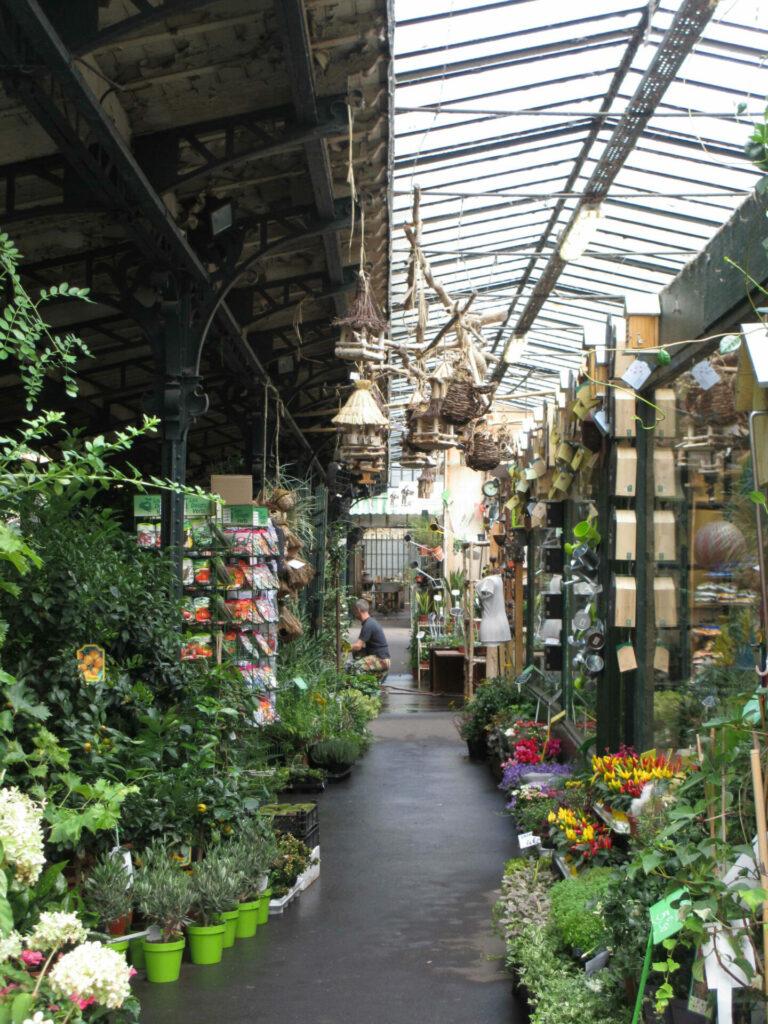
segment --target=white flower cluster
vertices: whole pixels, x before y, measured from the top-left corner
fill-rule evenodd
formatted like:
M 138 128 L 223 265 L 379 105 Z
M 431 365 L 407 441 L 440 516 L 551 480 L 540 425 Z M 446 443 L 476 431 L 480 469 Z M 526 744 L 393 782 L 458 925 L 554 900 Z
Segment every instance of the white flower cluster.
M 6 861 L 13 869 L 17 881 L 31 885 L 37 881 L 45 860 L 43 849 L 43 835 L 41 825 L 43 808 L 16 787 L 0 789 L 0 841 Z
M 23 1021 L 23 1024 L 55 1024 L 51 1018 L 44 1018 L 42 1011 L 36 1011 L 33 1017 L 27 1018 Z
M 101 1005 L 111 1008 L 119 1008 L 130 993 L 130 969 L 123 955 L 102 945 L 98 940 L 84 943 L 62 956 L 50 971 L 49 980 L 53 989 L 70 999 L 83 1000 L 93 999 Z
M 0 938 L 0 963 L 1 963 L 13 958 L 19 958 L 22 950 L 22 942 L 20 934 L 12 930 L 6 938 Z
M 58 911 L 41 913 L 39 920 L 31 934 L 26 937 L 25 942 L 28 948 L 43 951 L 54 950 L 68 943 L 82 942 L 86 937 L 88 933 L 76 914 Z

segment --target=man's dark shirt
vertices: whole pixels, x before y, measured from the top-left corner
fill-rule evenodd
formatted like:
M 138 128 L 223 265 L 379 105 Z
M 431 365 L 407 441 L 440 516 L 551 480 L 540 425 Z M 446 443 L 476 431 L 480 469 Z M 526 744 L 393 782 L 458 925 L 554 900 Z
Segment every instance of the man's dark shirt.
M 375 656 L 384 659 L 390 659 L 390 653 L 384 632 L 378 622 L 373 617 L 368 617 L 362 625 L 359 637 L 365 643 L 364 656 Z

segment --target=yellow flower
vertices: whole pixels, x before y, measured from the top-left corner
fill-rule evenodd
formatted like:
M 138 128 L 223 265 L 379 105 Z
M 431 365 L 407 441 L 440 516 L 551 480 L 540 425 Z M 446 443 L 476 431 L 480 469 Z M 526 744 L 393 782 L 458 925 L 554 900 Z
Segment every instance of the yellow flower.
M 197 811 L 201 814 L 202 814 L 206 813 L 207 809 L 207 805 L 206 804 L 201 802 L 197 804 Z
M 548 822 L 552 823 L 556 821 L 556 816 L 554 812 L 555 811 L 550 811 L 548 815 Z

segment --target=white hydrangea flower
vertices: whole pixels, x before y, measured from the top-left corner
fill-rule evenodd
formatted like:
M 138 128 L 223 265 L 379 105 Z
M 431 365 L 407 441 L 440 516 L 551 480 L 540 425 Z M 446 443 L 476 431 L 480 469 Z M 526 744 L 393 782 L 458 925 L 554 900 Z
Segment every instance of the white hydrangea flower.
M 23 1024 L 55 1024 L 51 1018 L 43 1018 L 43 1011 L 38 1011 L 30 1018 L 26 1018 L 23 1022 Z
M 15 787 L 0 789 L 0 839 L 6 861 L 13 869 L 17 881 L 31 885 L 37 881 L 44 863 L 42 821 L 43 807 Z
M 22 940 L 20 934 L 12 930 L 6 938 L 0 938 L 0 962 L 4 962 L 10 959 L 19 957 L 22 950 Z
M 26 937 L 25 942 L 28 948 L 44 951 L 54 950 L 68 943 L 82 942 L 87 937 L 87 931 L 76 914 L 57 911 L 41 913 L 39 920 L 31 934 Z
M 119 1008 L 130 993 L 130 969 L 123 955 L 97 941 L 84 943 L 62 956 L 50 971 L 49 980 L 53 989 L 65 997 L 81 1003 L 92 999 L 99 1004 L 111 1008 Z

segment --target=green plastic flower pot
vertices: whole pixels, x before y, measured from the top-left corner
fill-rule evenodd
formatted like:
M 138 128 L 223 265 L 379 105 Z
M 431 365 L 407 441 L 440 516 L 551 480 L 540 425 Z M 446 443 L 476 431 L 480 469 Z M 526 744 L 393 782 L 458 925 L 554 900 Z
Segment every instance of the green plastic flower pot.
M 219 963 L 222 957 L 226 926 L 224 923 L 205 926 L 201 925 L 189 925 L 186 930 L 189 943 L 190 957 L 193 964 L 206 965 Z
M 125 939 L 125 941 L 109 943 L 108 948 L 114 951 L 127 954 L 129 947 L 129 941 Z
M 256 932 L 258 923 L 258 916 L 261 900 L 257 900 L 244 902 L 239 904 L 239 914 L 236 926 L 236 938 L 242 938 L 253 937 Z
M 143 941 L 143 947 L 146 964 L 147 978 L 150 982 L 159 983 L 173 982 L 178 980 L 180 973 L 183 952 L 185 945 L 185 938 L 169 942 L 150 942 L 145 939 Z
M 269 912 L 269 904 L 272 891 L 271 888 L 267 888 L 262 892 L 259 903 L 258 918 L 259 925 L 267 923 Z
M 224 948 L 229 948 L 234 945 L 236 934 L 237 921 L 240 912 L 238 908 L 236 910 L 224 912 L 220 916 L 225 925 L 225 929 L 223 945 Z
M 144 941 L 143 937 L 133 939 L 129 940 L 129 956 L 131 964 L 138 970 L 145 968 L 146 964 L 143 946 Z

